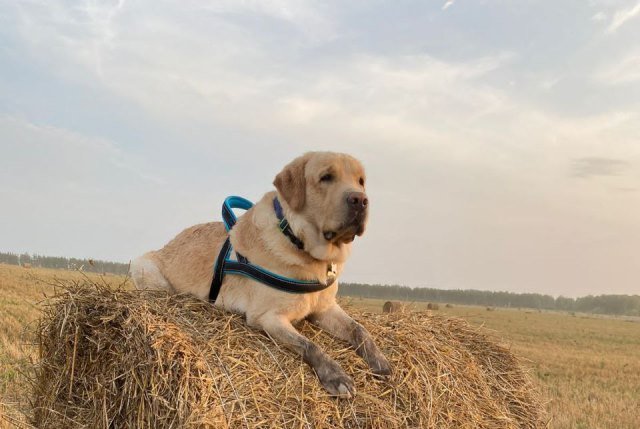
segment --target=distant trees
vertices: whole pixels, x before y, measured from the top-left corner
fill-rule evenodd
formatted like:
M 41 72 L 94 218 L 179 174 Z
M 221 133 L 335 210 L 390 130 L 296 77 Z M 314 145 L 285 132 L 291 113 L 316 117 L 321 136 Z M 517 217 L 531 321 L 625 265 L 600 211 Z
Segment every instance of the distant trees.
M 23 265 L 27 264 L 31 265 L 33 260 L 33 259 L 29 254 L 25 253 L 19 255 L 19 264 Z
M 27 253 L 22 254 L 6 253 L 0 252 L 0 263 L 15 265 L 20 265 L 29 264 L 33 267 L 38 267 L 58 269 L 77 269 L 81 268 L 85 271 L 91 272 L 119 274 L 123 275 L 128 273 L 129 264 L 98 260 L 58 257 L 44 256 L 35 254 L 31 255 Z
M 571 310 L 575 311 L 586 312 L 600 313 L 620 315 L 629 315 L 640 316 L 640 295 L 604 295 L 594 296 L 590 295 L 588 296 L 575 299 L 573 308 Z
M 390 300 L 397 299 L 411 301 L 429 301 L 447 303 L 452 303 L 490 307 L 494 306 L 503 307 L 516 307 L 606 314 L 640 316 L 640 295 L 609 295 L 589 296 L 578 298 L 569 298 L 561 296 L 554 298 L 553 296 L 533 293 L 521 293 L 468 290 L 444 290 L 418 287 L 414 288 L 395 285 L 375 285 L 348 283 L 340 283 L 339 295 Z
M 609 295 L 587 296 L 578 298 L 556 297 L 534 293 L 520 293 L 471 290 L 446 290 L 418 287 L 414 288 L 396 285 L 375 285 L 352 283 L 340 283 L 339 295 L 390 300 L 421 301 L 473 305 L 488 307 L 513 307 L 621 315 L 640 316 L 640 295 Z M 15 265 L 29 264 L 34 267 L 61 269 L 82 269 L 89 272 L 110 273 L 124 275 L 128 273 L 129 264 L 98 260 L 44 256 L 25 253 L 21 254 L 0 252 L 0 263 Z
M 0 253 L 0 263 L 15 265 L 19 265 L 19 256 L 18 254 L 10 253 Z

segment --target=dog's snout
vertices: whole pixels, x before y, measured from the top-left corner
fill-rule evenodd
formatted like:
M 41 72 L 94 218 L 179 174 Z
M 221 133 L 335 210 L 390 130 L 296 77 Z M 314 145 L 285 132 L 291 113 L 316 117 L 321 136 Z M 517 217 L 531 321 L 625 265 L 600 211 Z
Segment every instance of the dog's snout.
M 347 203 L 350 208 L 356 210 L 362 210 L 367 209 L 369 203 L 368 198 L 365 193 L 361 192 L 350 192 L 347 196 Z

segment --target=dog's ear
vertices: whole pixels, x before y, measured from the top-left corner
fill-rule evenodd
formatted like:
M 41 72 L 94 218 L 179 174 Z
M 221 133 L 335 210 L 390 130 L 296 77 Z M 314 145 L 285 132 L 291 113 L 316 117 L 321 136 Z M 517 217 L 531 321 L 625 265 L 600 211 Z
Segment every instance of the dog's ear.
M 275 178 L 273 183 L 281 196 L 286 202 L 292 210 L 297 211 L 301 210 L 305 206 L 306 192 L 305 168 L 307 163 L 307 156 L 302 156 L 289 163 Z

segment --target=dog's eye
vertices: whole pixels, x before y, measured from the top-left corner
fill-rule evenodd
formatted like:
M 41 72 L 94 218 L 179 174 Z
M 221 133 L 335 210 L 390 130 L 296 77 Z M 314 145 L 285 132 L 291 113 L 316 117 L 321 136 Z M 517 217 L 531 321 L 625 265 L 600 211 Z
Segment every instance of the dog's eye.
M 328 173 L 321 176 L 320 181 L 323 182 L 329 182 L 333 181 L 334 177 L 331 173 Z
M 364 188 L 365 183 L 364 178 L 361 177 L 359 180 L 360 187 L 361 186 L 363 186 Z

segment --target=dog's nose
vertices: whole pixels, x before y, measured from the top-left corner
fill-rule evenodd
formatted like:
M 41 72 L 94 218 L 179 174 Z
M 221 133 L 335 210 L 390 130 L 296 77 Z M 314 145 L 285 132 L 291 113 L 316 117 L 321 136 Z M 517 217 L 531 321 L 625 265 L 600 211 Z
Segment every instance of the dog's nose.
M 350 192 L 347 196 L 347 202 L 348 206 L 352 209 L 359 210 L 365 210 L 368 206 L 368 199 L 365 193 L 361 192 Z

